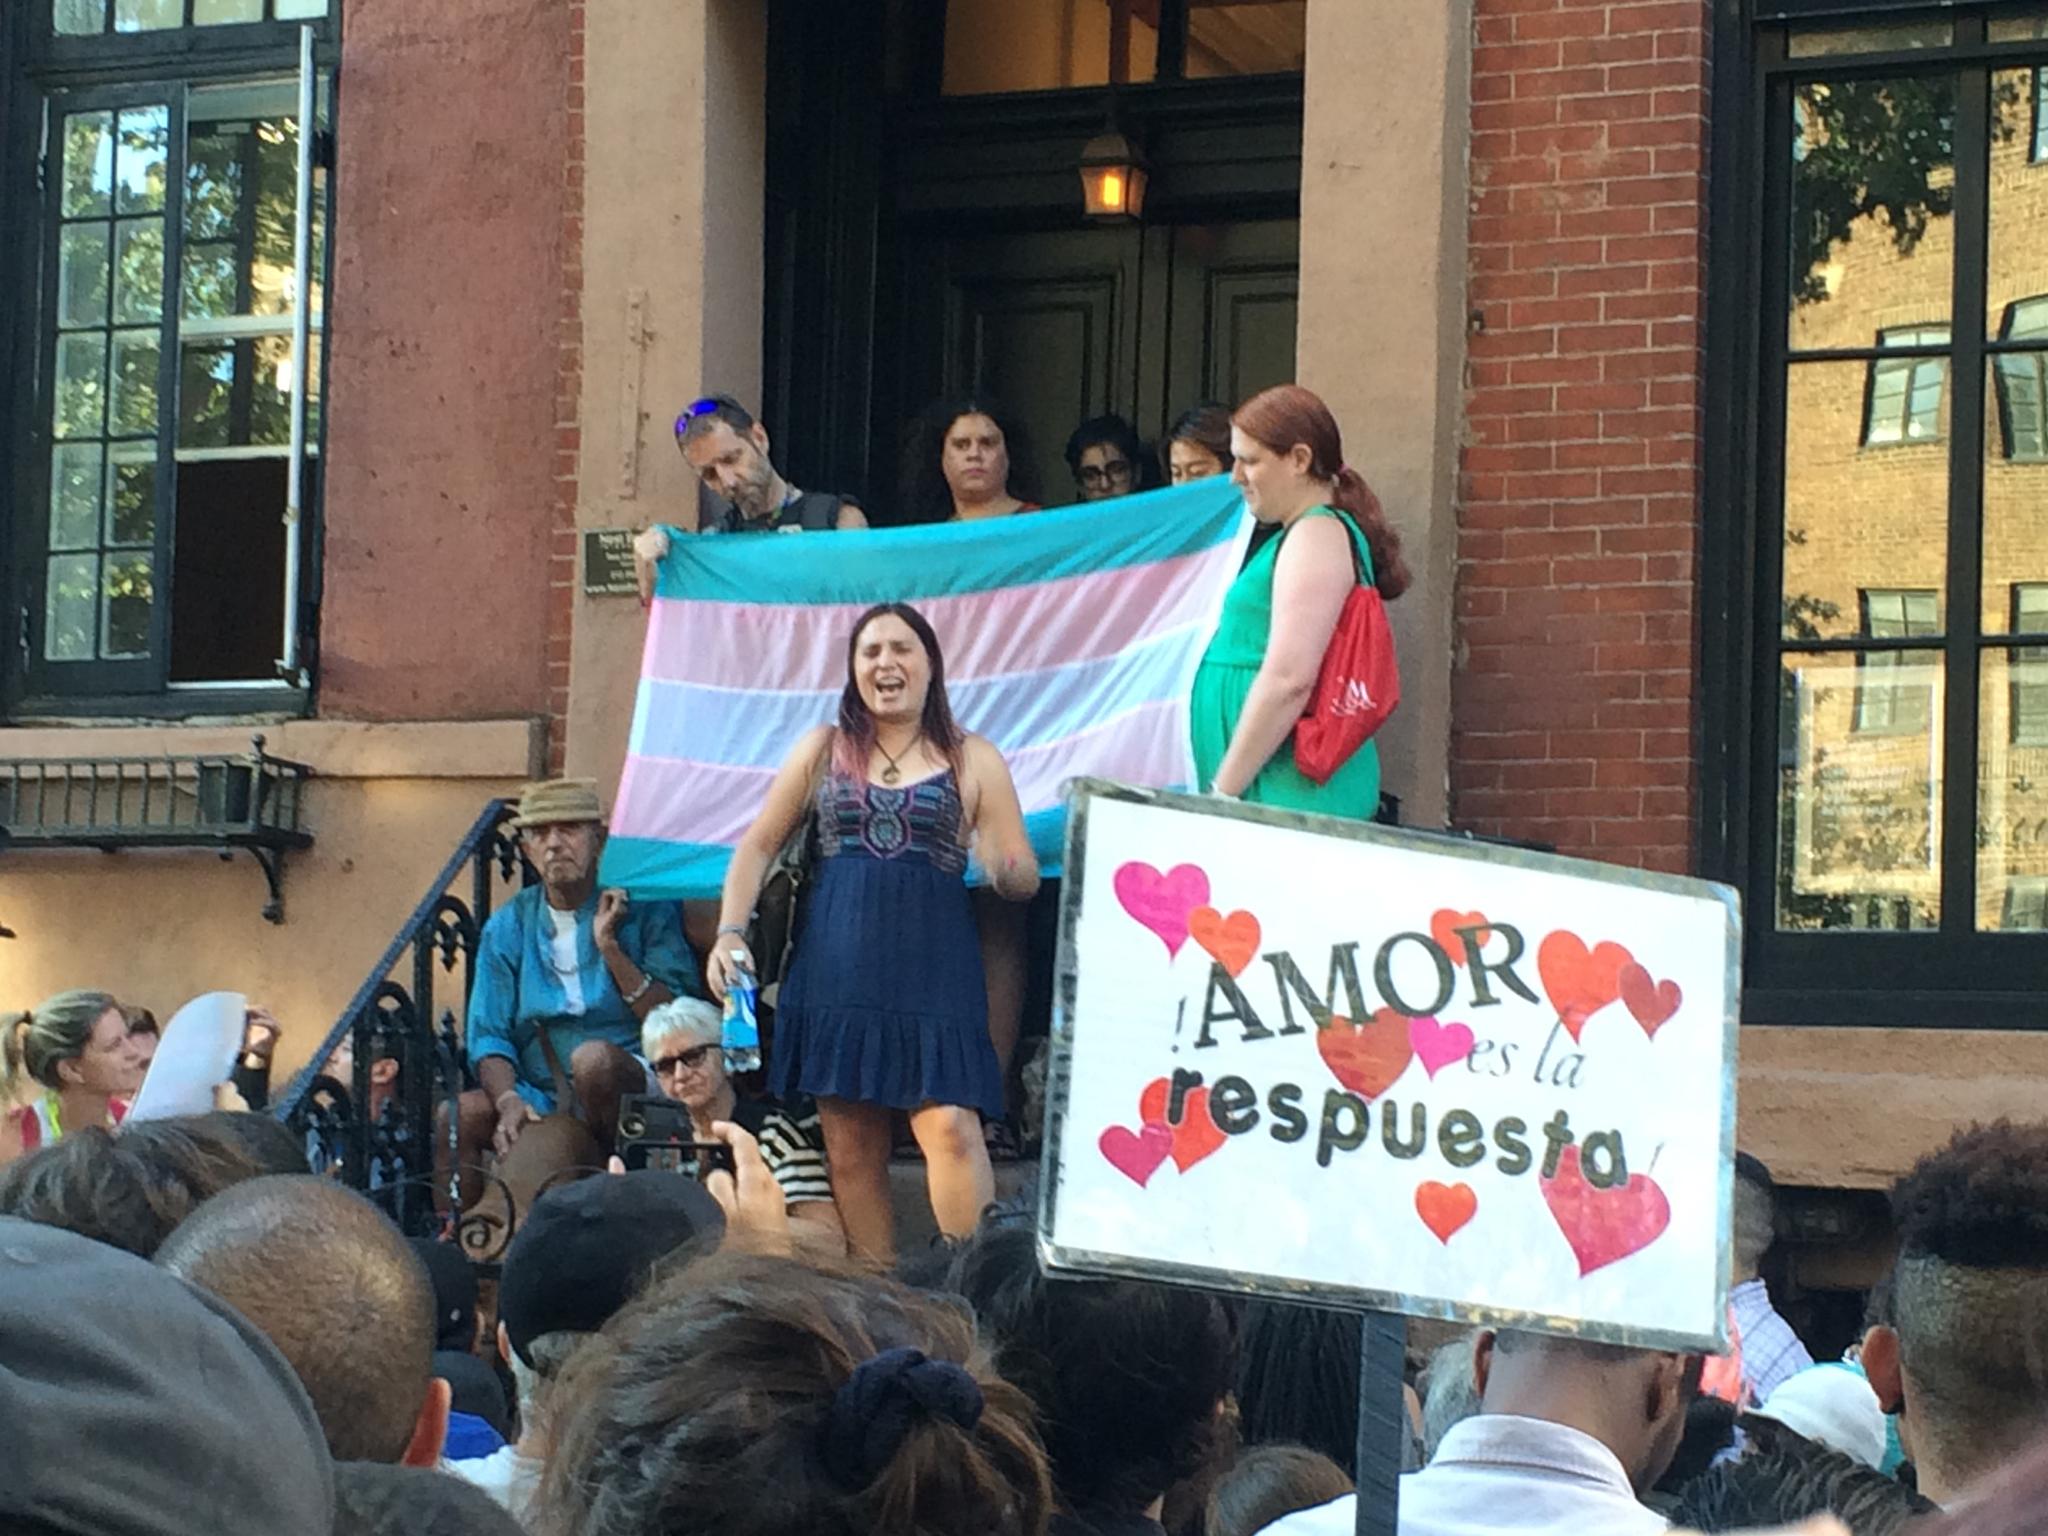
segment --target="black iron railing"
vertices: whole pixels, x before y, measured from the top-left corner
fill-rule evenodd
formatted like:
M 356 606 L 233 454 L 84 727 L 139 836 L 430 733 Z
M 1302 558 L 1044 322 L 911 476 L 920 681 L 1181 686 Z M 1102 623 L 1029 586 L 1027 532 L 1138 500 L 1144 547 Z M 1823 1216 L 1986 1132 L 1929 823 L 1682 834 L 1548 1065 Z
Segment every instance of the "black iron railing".
M 41 848 L 207 848 L 227 859 L 235 849 L 248 850 L 262 868 L 270 893 L 263 915 L 272 922 L 283 921 L 282 865 L 287 852 L 309 846 L 313 839 L 302 823 L 305 784 L 314 771 L 307 765 L 270 756 L 259 733 L 246 754 L 0 759 L 0 824 L 13 851 Z
M 514 813 L 511 802 L 495 799 L 484 809 L 305 1067 L 284 1089 L 274 1112 L 305 1136 L 313 1163 L 373 1197 L 411 1234 L 433 1233 L 456 1207 L 458 1097 L 471 1083 L 459 1027 L 474 984 L 479 936 L 500 896 L 538 880 L 507 825 Z M 487 1234 L 464 1234 L 466 1246 L 479 1257 L 490 1257 L 499 1245 Z M 344 1043 L 353 1051 L 345 1082 L 329 1068 Z

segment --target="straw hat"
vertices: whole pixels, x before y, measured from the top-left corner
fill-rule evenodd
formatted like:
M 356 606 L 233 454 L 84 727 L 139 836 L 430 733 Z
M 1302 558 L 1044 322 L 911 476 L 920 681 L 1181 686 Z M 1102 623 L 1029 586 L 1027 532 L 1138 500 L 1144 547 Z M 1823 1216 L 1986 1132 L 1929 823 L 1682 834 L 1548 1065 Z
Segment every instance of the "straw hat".
M 603 822 L 604 815 L 596 780 L 585 778 L 565 778 L 531 783 L 521 791 L 514 824 L 519 828 L 566 823 Z

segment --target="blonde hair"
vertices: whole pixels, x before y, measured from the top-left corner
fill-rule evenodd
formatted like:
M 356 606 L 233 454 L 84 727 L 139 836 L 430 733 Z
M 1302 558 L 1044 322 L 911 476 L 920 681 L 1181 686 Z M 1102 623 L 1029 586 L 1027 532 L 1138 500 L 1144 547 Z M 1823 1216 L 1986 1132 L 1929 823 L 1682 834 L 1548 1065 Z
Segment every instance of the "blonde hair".
M 83 1056 L 98 1020 L 110 1009 L 119 1011 L 119 1004 L 109 993 L 79 989 L 57 993 L 30 1011 L 10 1016 L 0 1033 L 0 1095 L 11 1097 L 18 1093 L 24 1076 L 45 1087 L 55 1089 L 63 1085 L 58 1073 L 59 1064 Z
M 642 1036 L 643 1055 L 651 1062 L 658 1056 L 662 1044 L 678 1036 L 687 1035 L 699 1041 L 717 1043 L 722 1037 L 722 1014 L 717 1006 L 705 1000 L 691 997 L 678 997 L 651 1010 L 643 1023 Z

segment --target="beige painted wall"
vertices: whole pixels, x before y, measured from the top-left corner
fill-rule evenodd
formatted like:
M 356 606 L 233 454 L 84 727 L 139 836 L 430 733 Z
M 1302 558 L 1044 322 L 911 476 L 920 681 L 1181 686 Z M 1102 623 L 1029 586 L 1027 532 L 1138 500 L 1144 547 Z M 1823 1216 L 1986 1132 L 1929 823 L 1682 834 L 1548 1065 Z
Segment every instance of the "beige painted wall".
M 763 312 L 765 24 L 759 0 L 617 0 L 587 8 L 583 271 L 583 355 L 578 527 L 641 527 L 656 521 L 694 527 L 697 492 L 669 430 L 678 410 L 708 390 L 730 393 L 758 408 Z M 585 597 L 578 591 L 574 613 L 567 754 L 569 772 L 598 777 L 609 802 L 623 761 L 644 635 L 644 614 L 631 597 Z
M 315 845 L 287 858 L 283 925 L 262 920 L 267 887 L 251 855 L 240 851 L 225 863 L 206 849 L 141 851 L 37 850 L 0 855 L 0 921 L 20 935 L 0 944 L 0 1012 L 23 1008 L 58 990 L 87 985 L 153 1008 L 161 1017 L 203 990 L 235 989 L 272 1008 L 286 1028 L 277 1064 L 295 1068 L 324 1034 L 489 798 L 514 789 L 540 765 L 545 734 L 537 720 L 397 725 L 304 721 L 264 727 L 270 753 L 314 766 L 304 818 Z M 247 750 L 248 727 L 163 727 L 0 730 L 0 757 L 139 755 Z
M 1462 400 L 1471 0 L 1419 6 L 1411 0 L 1347 0 L 1309 7 L 1301 208 L 1299 377 L 1328 401 L 1344 430 L 1347 458 L 1372 484 L 1402 535 L 1415 586 L 1390 610 L 1401 656 L 1402 707 L 1380 738 L 1386 788 L 1403 799 L 1403 820 L 1416 826 L 1441 826 L 1446 815 L 1455 522 L 1455 468 Z M 1402 81 L 1400 90 L 1361 90 L 1362 81 Z

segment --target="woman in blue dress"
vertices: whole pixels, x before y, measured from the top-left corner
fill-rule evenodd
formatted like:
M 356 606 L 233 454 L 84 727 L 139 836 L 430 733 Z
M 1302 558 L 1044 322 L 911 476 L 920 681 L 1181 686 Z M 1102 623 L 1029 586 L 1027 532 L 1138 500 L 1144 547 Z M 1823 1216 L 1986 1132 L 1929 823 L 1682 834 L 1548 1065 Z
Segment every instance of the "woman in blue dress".
M 737 959 L 752 968 L 744 937 L 766 870 L 806 813 L 817 815 L 820 857 L 797 944 L 779 994 L 770 1076 L 772 1092 L 810 1094 L 818 1103 L 834 1192 L 853 1252 L 887 1264 L 895 1248 L 888 1173 L 894 1111 L 905 1111 L 926 1161 L 932 1209 L 943 1234 L 971 1233 L 995 1187 L 979 1121 L 1003 1112 L 1003 1081 L 991 1039 L 974 912 L 963 877 L 972 847 L 999 897 L 1022 902 L 1036 893 L 1040 876 L 1009 770 L 993 744 L 958 727 L 947 704 L 941 648 L 928 622 L 910 606 L 892 603 L 870 608 L 854 626 L 837 726 L 809 730 L 782 764 L 759 815 L 735 849 L 724 888 L 718 942 L 707 969 L 711 988 L 722 998 Z

